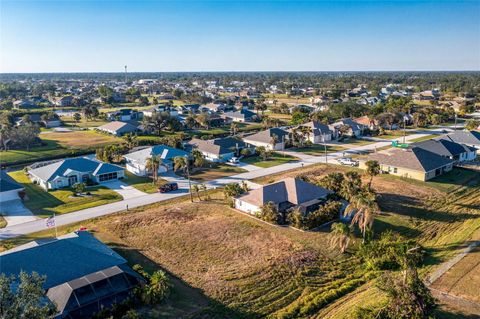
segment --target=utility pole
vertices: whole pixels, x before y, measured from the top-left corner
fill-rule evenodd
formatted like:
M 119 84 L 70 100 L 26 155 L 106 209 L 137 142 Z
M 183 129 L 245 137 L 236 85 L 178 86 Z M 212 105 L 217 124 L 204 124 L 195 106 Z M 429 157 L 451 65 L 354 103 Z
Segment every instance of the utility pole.
M 456 112 L 454 118 L 455 116 L 455 122 L 454 129 L 456 132 L 457 128 L 457 113 Z
M 406 117 L 404 114 L 403 120 L 404 124 L 403 122 L 404 125 L 403 134 L 403 144 L 405 144 L 406 134 Z
M 125 85 L 127 82 L 127 65 L 124 66 L 125 74 Z
M 326 143 L 325 136 L 324 134 L 322 138 L 323 138 L 324 145 L 325 159 L 325 164 L 328 164 L 327 148 Z

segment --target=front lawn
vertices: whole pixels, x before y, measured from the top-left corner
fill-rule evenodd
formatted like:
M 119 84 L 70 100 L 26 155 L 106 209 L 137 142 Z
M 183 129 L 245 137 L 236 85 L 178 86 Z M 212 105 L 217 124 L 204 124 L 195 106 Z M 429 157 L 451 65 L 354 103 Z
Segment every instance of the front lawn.
M 315 144 L 313 145 L 299 148 L 293 149 L 294 151 L 303 153 L 309 155 L 315 156 L 319 156 L 324 155 L 325 152 L 324 145 L 320 144 Z M 339 145 L 327 145 L 327 153 L 340 152 L 345 151 L 345 148 Z
M 246 172 L 246 170 L 238 167 L 220 163 L 207 162 L 207 164 L 202 168 L 193 169 L 193 170 L 190 176 L 192 180 L 203 182 L 206 181 L 214 180 L 219 178 L 226 177 Z M 184 176 L 183 172 L 179 174 L 181 172 L 176 172 L 180 175 Z
M 84 209 L 98 206 L 122 200 L 122 197 L 114 191 L 102 186 L 87 187 L 87 191 L 92 195 L 83 197 L 75 197 L 73 191 L 69 188 L 50 191 L 47 192 L 40 187 L 33 184 L 23 171 L 15 171 L 8 174 L 18 182 L 24 185 L 28 198 L 24 203 L 27 208 L 31 210 L 33 214 L 43 217 L 51 216 L 53 213 L 58 214 L 62 214 Z
M 141 191 L 149 194 L 158 192 L 158 186 L 153 183 L 152 184 L 152 179 L 149 177 L 145 177 L 137 176 L 133 174 L 128 171 L 125 171 L 126 176 L 127 177 L 121 181 L 125 183 L 132 186 L 137 189 Z M 160 178 L 159 177 L 159 182 L 166 182 L 166 181 Z
M 263 158 L 259 156 L 255 156 L 247 157 L 242 159 L 241 162 L 253 165 L 264 168 L 267 168 L 279 165 L 298 160 L 298 158 L 288 155 L 284 155 L 277 153 L 274 152 L 267 160 L 263 160 Z

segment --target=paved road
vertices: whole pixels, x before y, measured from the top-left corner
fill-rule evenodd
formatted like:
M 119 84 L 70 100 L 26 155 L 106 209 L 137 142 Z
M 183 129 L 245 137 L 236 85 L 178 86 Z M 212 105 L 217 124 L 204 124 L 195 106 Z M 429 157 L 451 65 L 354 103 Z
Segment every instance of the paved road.
M 33 221 L 39 219 L 38 217 L 34 216 L 30 210 L 26 208 L 20 199 L 8 201 L 1 203 L 1 210 L 4 218 L 8 226 L 11 226 L 28 222 Z
M 175 175 L 161 176 L 169 180 L 179 182 L 179 190 L 175 192 L 161 194 L 159 193 L 146 195 L 138 197 L 125 199 L 121 201 L 57 216 L 56 221 L 57 226 L 66 225 L 122 211 L 126 211 L 126 207 L 133 208 L 167 200 L 188 194 L 188 182 L 184 179 L 180 179 Z M 268 168 L 255 170 L 206 182 L 207 187 L 212 188 L 221 187 L 229 183 L 242 181 L 270 175 L 293 169 L 299 168 L 319 163 L 325 163 L 325 156 L 312 156 L 298 161 L 288 163 Z M 33 221 L 4 228 L 0 230 L 0 240 L 16 237 L 44 230 L 46 229 L 44 219 Z M 328 154 L 328 163 L 337 163 L 333 159 L 343 156 L 343 153 L 348 154 L 354 154 L 365 153 L 391 144 L 391 140 L 351 148 L 341 152 L 332 153 Z M 431 130 L 411 135 L 406 138 L 407 141 L 420 137 L 433 134 Z

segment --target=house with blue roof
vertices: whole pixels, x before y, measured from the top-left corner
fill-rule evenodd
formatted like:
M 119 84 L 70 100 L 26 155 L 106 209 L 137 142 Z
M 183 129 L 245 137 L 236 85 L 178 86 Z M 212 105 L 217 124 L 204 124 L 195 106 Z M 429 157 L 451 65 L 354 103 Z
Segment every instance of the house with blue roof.
M 81 182 L 86 183 L 90 181 L 97 183 L 101 183 L 124 178 L 124 168 L 119 166 L 83 157 L 78 158 L 71 158 L 44 165 L 35 165 L 35 168 L 28 170 L 28 174 L 33 183 L 37 184 L 46 190 L 52 190 L 66 187 L 70 187 L 77 183 Z
M 158 169 L 158 173 L 163 173 L 173 169 L 173 159 L 180 156 L 183 157 L 189 157 L 189 153 L 185 151 L 164 145 L 158 145 L 149 147 L 129 153 L 123 156 L 126 161 L 126 169 L 130 172 L 138 176 L 147 176 L 150 172 L 146 167 L 147 159 L 153 156 L 161 160 L 161 162 Z
M 80 318 L 89 318 L 103 308 L 109 308 L 131 296 L 134 288 L 143 283 L 143 278 L 129 267 L 125 259 L 86 231 L 79 231 L 52 239 L 36 240 L 1 253 L 0 254 L 0 271 L 7 276 L 15 276 L 17 279 L 21 271 L 29 273 L 36 272 L 46 278 L 43 287 L 46 297 L 55 305 L 57 313 L 52 317 L 56 319 L 65 318 L 75 319 Z

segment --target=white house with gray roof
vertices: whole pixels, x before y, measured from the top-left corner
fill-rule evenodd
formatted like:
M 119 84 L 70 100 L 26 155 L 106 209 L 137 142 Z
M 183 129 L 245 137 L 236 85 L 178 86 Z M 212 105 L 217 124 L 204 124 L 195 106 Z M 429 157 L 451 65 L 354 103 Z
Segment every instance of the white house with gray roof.
M 269 129 L 244 137 L 243 140 L 245 142 L 254 145 L 258 147 L 262 146 L 270 150 L 283 150 L 285 147 L 285 143 L 288 139 L 290 133 L 280 128 L 269 128 Z
M 37 184 L 46 190 L 52 190 L 66 187 L 70 187 L 75 184 L 81 182 L 86 183 L 89 181 L 96 183 L 101 183 L 124 178 L 124 169 L 119 166 L 82 157 L 80 158 L 72 158 L 66 159 L 43 166 L 37 166 L 37 168 L 28 170 L 29 176 L 33 183 Z
M 145 176 L 150 172 L 146 167 L 147 159 L 153 156 L 157 157 L 161 160 L 161 164 L 158 169 L 158 173 L 163 173 L 173 169 L 173 159 L 176 157 L 189 157 L 189 153 L 185 151 L 164 145 L 158 145 L 146 148 L 129 153 L 123 156 L 126 161 L 126 169 L 130 172 L 138 176 Z

